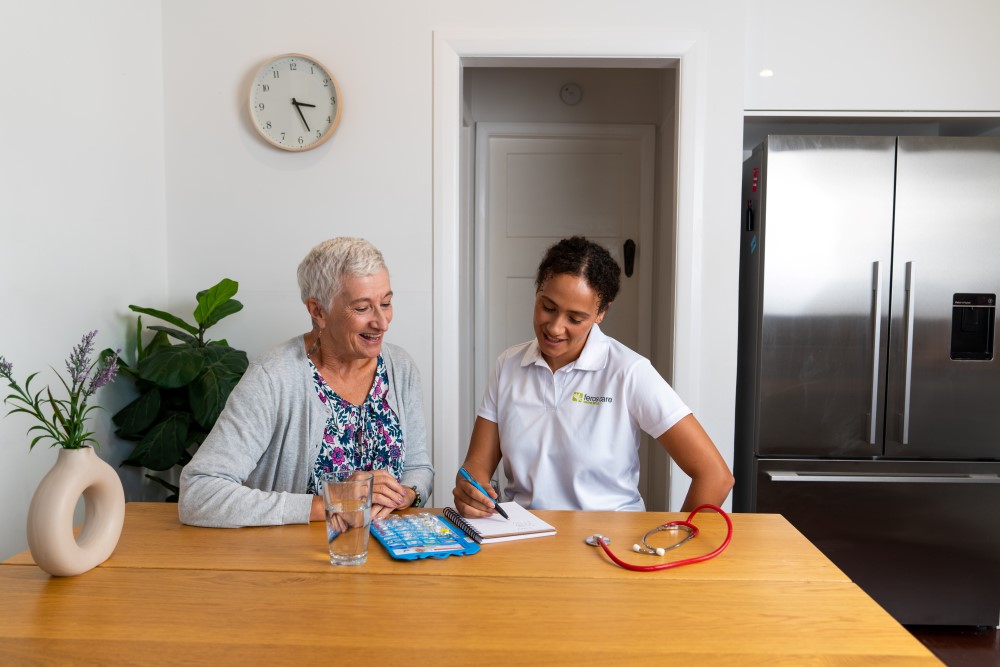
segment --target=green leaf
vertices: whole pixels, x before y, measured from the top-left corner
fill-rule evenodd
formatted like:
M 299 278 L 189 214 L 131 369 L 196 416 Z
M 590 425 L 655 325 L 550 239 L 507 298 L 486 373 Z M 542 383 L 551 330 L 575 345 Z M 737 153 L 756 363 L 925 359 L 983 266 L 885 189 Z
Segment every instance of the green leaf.
M 145 437 L 137 444 L 129 458 L 124 463 L 131 465 L 138 465 L 154 470 L 164 471 L 173 467 L 184 451 L 185 447 L 190 416 L 182 413 L 174 413 L 152 427 Z
M 158 348 L 165 347 L 169 347 L 173 345 L 166 333 L 162 331 L 157 331 L 153 337 L 145 347 L 143 353 L 139 354 L 138 361 L 142 361 L 147 356 Z
M 130 403 L 112 417 L 112 421 L 119 427 L 119 434 L 123 437 L 135 436 L 140 434 L 153 423 L 159 412 L 161 403 L 159 389 L 154 388 Z
M 205 321 L 200 322 L 205 330 L 216 324 L 222 319 L 242 310 L 243 306 L 241 302 L 234 299 L 229 299 L 215 308 L 210 315 L 206 317 Z
M 209 346 L 204 349 L 206 356 L 206 363 L 202 373 L 190 384 L 190 403 L 195 420 L 206 429 L 211 429 L 222 410 L 231 391 L 236 385 L 248 366 L 248 361 L 245 352 L 222 346 Z
M 135 343 L 136 347 L 135 354 L 136 364 L 144 356 L 143 352 L 142 335 L 142 319 L 140 315 L 137 319 L 135 335 Z
M 228 278 L 223 278 L 218 284 L 197 294 L 198 305 L 194 312 L 194 319 L 206 330 L 210 325 L 206 323 L 215 310 L 234 296 L 238 290 L 238 283 Z
M 64 403 L 64 401 L 58 401 L 53 398 L 50 388 L 46 387 L 48 398 L 47 402 L 54 416 L 62 427 L 64 434 L 69 435 L 72 431 L 72 430 L 66 418 L 60 409 L 60 405 Z
M 130 310 L 134 312 L 141 313 L 153 316 L 168 322 L 183 329 L 193 335 L 198 335 L 198 328 L 189 324 L 182 319 L 167 312 L 154 309 L 141 307 L 133 305 L 129 305 Z
M 203 351 L 208 348 L 199 348 L 182 345 L 160 347 L 148 352 L 147 356 L 138 365 L 139 376 L 143 379 L 156 383 L 162 387 L 173 388 L 181 387 L 188 384 L 201 373 L 206 359 Z
M 168 327 L 158 326 L 150 326 L 149 329 L 175 337 L 185 343 L 196 345 L 200 344 L 198 338 L 180 330 Z

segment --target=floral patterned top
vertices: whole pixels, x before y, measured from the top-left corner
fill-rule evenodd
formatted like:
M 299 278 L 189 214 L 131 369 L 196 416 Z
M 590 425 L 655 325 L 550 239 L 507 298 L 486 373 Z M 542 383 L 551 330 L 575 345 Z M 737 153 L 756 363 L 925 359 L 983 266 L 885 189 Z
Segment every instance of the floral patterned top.
M 397 479 L 401 478 L 405 452 L 400 421 L 388 403 L 388 377 L 383 358 L 379 354 L 374 381 L 366 399 L 361 405 L 355 405 L 344 399 L 330 388 L 310 359 L 309 364 L 318 398 L 330 411 L 319 452 L 309 481 L 307 493 L 318 494 L 321 489 L 321 479 L 324 474 L 337 471 L 388 469 Z

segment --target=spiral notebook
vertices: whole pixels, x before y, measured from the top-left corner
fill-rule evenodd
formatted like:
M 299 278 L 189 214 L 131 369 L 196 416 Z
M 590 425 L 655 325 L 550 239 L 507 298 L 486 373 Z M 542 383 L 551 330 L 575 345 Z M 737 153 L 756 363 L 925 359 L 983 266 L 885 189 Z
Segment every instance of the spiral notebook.
M 555 535 L 556 528 L 542 520 L 514 501 L 500 503 L 510 518 L 506 520 L 498 514 L 484 518 L 469 518 L 461 516 L 455 509 L 448 507 L 443 510 L 444 515 L 456 526 L 472 538 L 476 543 L 483 544 Z

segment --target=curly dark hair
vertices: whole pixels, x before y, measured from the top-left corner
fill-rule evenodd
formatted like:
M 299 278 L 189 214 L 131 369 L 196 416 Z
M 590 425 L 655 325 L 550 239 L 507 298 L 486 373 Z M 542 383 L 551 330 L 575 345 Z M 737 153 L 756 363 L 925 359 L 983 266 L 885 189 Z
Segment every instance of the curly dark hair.
M 555 275 L 566 274 L 582 277 L 597 294 L 599 301 L 599 312 L 605 311 L 615 298 L 620 288 L 620 279 L 621 269 L 609 252 L 602 246 L 581 236 L 575 236 L 561 240 L 548 248 L 539 266 L 535 283 L 537 292 L 547 280 Z

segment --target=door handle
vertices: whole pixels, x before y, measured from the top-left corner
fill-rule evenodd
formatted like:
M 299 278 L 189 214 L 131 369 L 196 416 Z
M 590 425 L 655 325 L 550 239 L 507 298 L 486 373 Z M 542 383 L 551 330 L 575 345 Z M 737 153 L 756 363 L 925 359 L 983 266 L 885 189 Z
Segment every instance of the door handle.
M 926 483 L 963 484 L 1000 484 L 1000 477 L 994 474 L 920 474 L 892 473 L 876 474 L 822 473 L 787 471 L 765 471 L 771 482 L 833 483 Z
M 905 337 L 904 360 L 904 396 L 902 434 L 901 443 L 908 446 L 911 409 L 912 372 L 913 362 L 913 344 L 914 332 L 916 279 L 914 262 L 910 261 L 905 263 Z
M 631 277 L 633 273 L 636 245 L 632 239 L 629 239 L 624 242 L 623 248 L 624 262 L 624 272 L 626 277 Z
M 869 440 L 869 444 L 875 445 L 877 433 L 878 387 L 880 364 L 881 326 L 882 280 L 882 270 L 880 261 L 875 261 L 873 267 L 873 315 L 872 324 L 873 337 L 872 372 Z

